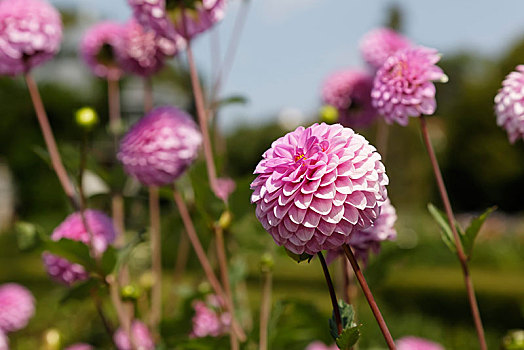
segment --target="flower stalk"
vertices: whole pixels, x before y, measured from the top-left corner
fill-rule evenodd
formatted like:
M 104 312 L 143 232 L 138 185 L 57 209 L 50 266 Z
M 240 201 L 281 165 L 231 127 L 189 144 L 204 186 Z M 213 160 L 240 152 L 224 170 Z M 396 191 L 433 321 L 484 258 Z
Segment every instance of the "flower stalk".
M 334 314 L 335 319 L 337 326 L 339 336 L 342 333 L 343 329 L 340 312 L 333 283 L 331 278 L 327 264 L 321 251 L 320 250 L 317 254 L 319 258 L 323 271 L 326 281 L 329 292 Z
M 469 272 L 468 259 L 464 251 L 461 240 L 456 228 L 454 216 L 449 198 L 440 169 L 433 147 L 430 140 L 425 117 L 421 115 L 420 120 L 421 132 L 423 137 L 424 143 L 428 153 L 439 191 L 453 236 L 458 258 L 461 266 L 469 302 L 472 315 L 474 322 L 477 335 L 481 350 L 487 350 L 487 346 L 484 331 L 472 280 Z
M 149 186 L 149 202 L 150 224 L 152 259 L 152 268 L 154 284 L 152 285 L 150 323 L 152 329 L 156 329 L 160 322 L 162 314 L 162 270 L 160 220 L 159 195 L 157 186 Z
M 348 244 L 344 244 L 343 247 L 346 256 L 352 267 L 356 277 L 366 298 L 374 316 L 378 323 L 379 327 L 390 350 L 395 350 L 396 346 L 384 319 L 378 307 L 371 291 L 364 276 L 352 251 Z

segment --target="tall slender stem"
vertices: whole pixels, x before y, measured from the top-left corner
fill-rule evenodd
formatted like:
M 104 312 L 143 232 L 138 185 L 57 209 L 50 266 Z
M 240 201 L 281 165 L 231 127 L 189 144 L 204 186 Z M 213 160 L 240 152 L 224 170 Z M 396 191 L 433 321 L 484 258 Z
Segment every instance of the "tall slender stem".
M 272 281 L 272 273 L 270 269 L 266 267 L 266 270 L 262 271 L 263 284 L 262 287 L 262 294 L 260 310 L 260 319 L 259 350 L 267 350 L 268 346 L 268 327 L 271 309 L 271 303 Z
M 125 307 L 120 298 L 119 287 L 118 281 L 116 279 L 113 275 L 109 275 L 106 279 L 109 289 L 111 300 L 114 307 L 121 326 L 130 341 L 131 346 L 132 350 L 138 350 L 132 329 L 132 320 L 128 318 L 128 316 L 125 310 Z
M 228 300 L 227 302 L 234 307 L 232 293 L 230 284 L 227 260 L 225 249 L 223 229 L 218 225 L 219 224 L 215 225 L 216 247 L 217 255 L 221 276 L 222 283 L 226 296 Z M 230 334 L 231 350 L 239 350 L 239 344 L 235 334 L 231 328 Z
M 181 216 L 186 232 L 199 261 L 203 269 L 208 281 L 216 294 L 226 302 L 228 311 L 231 315 L 232 319 L 232 327 L 240 341 L 244 341 L 246 339 L 246 335 L 236 320 L 233 307 L 230 303 L 218 279 L 217 278 L 201 244 L 193 224 L 188 210 L 182 197 L 177 190 L 175 185 L 173 185 L 173 197 Z
M 149 201 L 151 242 L 152 254 L 152 264 L 153 278 L 154 282 L 152 287 L 150 320 L 152 329 L 156 329 L 158 326 L 161 319 L 162 303 L 162 276 L 161 253 L 160 213 L 158 188 L 154 186 L 149 186 Z
M 95 307 L 104 327 L 104 328 L 112 342 L 113 342 L 113 332 L 114 332 L 113 328 L 103 310 L 102 303 L 99 296 L 97 294 L 95 290 L 91 290 L 91 294 Z
M 208 176 L 211 188 L 215 194 L 216 191 L 216 170 L 214 162 L 212 147 L 209 134 L 208 121 L 202 88 L 198 76 L 198 74 L 191 47 L 191 42 L 188 40 L 186 51 L 189 65 L 191 81 L 194 95 L 199 123 L 203 138 L 203 146 Z
M 391 335 L 383 317 L 376 303 L 369 287 L 354 255 L 350 247 L 346 244 L 344 244 L 343 247 L 345 253 L 352 267 L 363 292 L 365 296 L 378 323 L 380 329 L 383 335 L 390 350 L 395 350 L 396 348 L 394 341 Z
M 467 292 L 469 302 L 481 350 L 487 350 L 487 346 L 484 331 L 472 280 L 470 274 L 468 264 L 468 259 L 464 252 L 463 246 L 455 225 L 455 220 L 451 205 L 435 153 L 430 140 L 425 118 L 421 115 L 420 119 L 422 136 L 429 156 L 439 191 L 445 210 L 448 220 L 449 225 L 452 231 L 455 243 L 457 254 L 462 270 Z
M 74 210 L 79 210 L 79 203 L 76 197 L 73 185 L 62 162 L 56 143 L 39 91 L 35 81 L 29 73 L 25 73 L 24 76 L 31 98 L 35 111 L 51 161 L 54 170 L 66 195 L 70 201 Z
M 121 127 L 120 99 L 119 81 L 118 79 L 107 78 L 108 90 L 108 99 L 109 121 L 109 126 L 110 130 L 115 136 L 115 143 L 116 141 L 116 136 L 119 132 Z
M 382 119 L 378 121 L 377 126 L 376 141 L 376 146 L 382 157 L 382 161 L 386 161 L 385 160 L 387 156 L 388 147 L 389 131 L 389 125 Z
M 337 300 L 335 291 L 329 271 L 327 264 L 322 253 L 320 250 L 317 254 L 321 263 L 324 274 L 328 288 L 331 300 L 336 323 L 339 335 L 342 333 L 343 329 L 340 312 Z

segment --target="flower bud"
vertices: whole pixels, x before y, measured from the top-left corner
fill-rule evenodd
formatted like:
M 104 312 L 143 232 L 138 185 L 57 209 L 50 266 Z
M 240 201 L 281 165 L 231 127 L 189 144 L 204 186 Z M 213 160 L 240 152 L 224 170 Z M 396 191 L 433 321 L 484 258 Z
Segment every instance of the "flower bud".
M 332 124 L 337 122 L 339 118 L 339 114 L 337 109 L 334 106 L 330 105 L 325 105 L 323 106 L 322 106 L 319 112 L 319 113 L 321 120 L 327 123 Z
M 266 273 L 272 271 L 274 264 L 274 260 L 271 254 L 269 253 L 264 253 L 261 258 L 260 263 L 261 271 Z
M 90 130 L 97 124 L 99 119 L 98 115 L 94 109 L 90 107 L 85 107 L 78 109 L 75 114 L 75 120 L 78 126 L 85 129 Z
M 134 285 L 125 285 L 121 290 L 121 296 L 124 301 L 136 301 L 140 296 L 141 295 L 141 291 L 138 286 Z
M 52 328 L 45 331 L 43 337 L 43 343 L 42 350 L 59 350 L 61 347 L 61 336 L 60 332 L 56 329 Z
M 232 220 L 232 214 L 229 210 L 225 210 L 221 215 L 218 221 L 218 226 L 225 230 L 230 227 Z

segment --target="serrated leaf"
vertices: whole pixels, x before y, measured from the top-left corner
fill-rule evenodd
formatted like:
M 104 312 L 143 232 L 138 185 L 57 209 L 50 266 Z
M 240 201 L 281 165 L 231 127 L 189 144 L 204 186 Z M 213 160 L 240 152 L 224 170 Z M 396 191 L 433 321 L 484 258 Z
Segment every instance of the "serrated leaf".
M 343 329 L 350 328 L 356 326 L 356 324 L 354 321 L 355 313 L 352 305 L 348 304 L 343 300 L 339 300 L 338 305 L 341 318 L 342 327 Z M 337 324 L 335 318 L 333 311 L 332 316 L 329 320 L 330 333 L 335 340 L 339 337 Z
M 480 215 L 474 218 L 461 237 L 465 253 L 469 260 L 471 256 L 475 240 L 478 235 L 483 224 L 487 218 L 492 212 L 496 210 L 496 206 L 489 208 Z
M 292 253 L 292 252 L 287 249 L 285 249 L 287 255 L 290 257 L 298 263 L 303 262 L 301 261 L 306 261 L 306 259 L 309 263 L 313 257 L 314 256 L 305 253 L 299 254 Z
M 82 300 L 88 298 L 91 294 L 92 290 L 99 287 L 99 281 L 95 279 L 89 279 L 89 280 L 76 284 L 72 287 L 67 289 L 65 293 L 60 300 L 60 304 L 63 304 L 71 300 Z
M 345 328 L 338 338 L 336 339 L 336 343 L 339 349 L 342 350 L 351 350 L 352 347 L 358 342 L 360 335 L 360 329 L 361 325 L 356 325 L 356 326 Z
M 446 245 L 452 252 L 456 252 L 456 248 L 455 246 L 453 234 L 449 225 L 446 214 L 435 207 L 432 203 L 428 203 L 428 210 L 434 219 L 441 229 L 441 237 L 443 241 Z

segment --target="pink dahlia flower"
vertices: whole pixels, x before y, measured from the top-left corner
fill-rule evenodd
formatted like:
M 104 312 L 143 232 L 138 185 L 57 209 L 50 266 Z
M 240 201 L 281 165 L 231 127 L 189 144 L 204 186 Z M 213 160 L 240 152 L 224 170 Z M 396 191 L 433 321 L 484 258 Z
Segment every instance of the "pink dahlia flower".
M 520 65 L 516 67 L 516 71 L 510 73 L 503 82 L 501 88 L 495 98 L 495 110 L 497 117 L 497 125 L 506 129 L 510 142 L 514 143 L 519 139 L 524 139 L 524 65 Z
M 125 71 L 142 76 L 149 76 L 159 71 L 164 65 L 166 57 L 172 56 L 176 55 L 179 49 L 183 48 L 184 41 L 175 42 L 164 37 L 159 36 L 153 31 L 147 30 L 135 20 L 131 19 L 124 27 L 123 46 L 123 53 L 121 63 Z
M 315 341 L 315 342 L 310 343 L 306 348 L 305 350 L 337 350 L 339 349 L 336 344 L 334 344 L 330 346 L 326 345 L 323 343 L 319 341 Z
M 377 28 L 364 35 L 360 43 L 360 47 L 361 53 L 365 61 L 372 67 L 377 70 L 384 64 L 388 57 L 389 57 L 398 51 L 398 50 L 408 48 L 412 46 L 411 42 L 405 37 L 393 30 L 388 28 Z
M 62 24 L 60 14 L 55 8 L 45 1 L 39 0 L 2 0 L 0 4 L 0 74 L 12 76 L 27 72 L 34 67 L 43 63 L 54 57 L 59 50 L 62 37 Z
M 396 341 L 397 350 L 444 350 L 444 347 L 437 343 L 429 341 L 428 340 L 411 336 L 407 336 L 409 337 L 404 337 Z
M 184 1 L 176 0 L 127 0 L 134 11 L 135 18 L 146 27 L 153 29 L 160 35 L 171 39 L 177 41 L 179 35 L 187 39 L 191 39 L 196 35 L 207 30 L 223 18 L 225 14 L 226 0 L 188 0 Z
M 119 79 L 122 74 L 122 70 L 121 63 L 125 56 L 124 47 L 125 28 L 122 24 L 108 21 L 98 23 L 93 26 L 85 33 L 80 46 L 81 57 L 95 75 L 102 78 Z
M 139 350 L 154 350 L 155 346 L 153 338 L 146 325 L 136 319 L 131 326 L 131 330 L 134 342 L 136 346 Z M 118 350 L 132 350 L 131 343 L 126 333 L 123 328 L 119 328 L 114 335 L 114 341 L 116 345 Z
M 223 201 L 227 201 L 232 192 L 234 192 L 236 185 L 233 179 L 229 178 L 220 178 L 216 179 L 215 192 L 218 198 L 222 199 Z
M 350 69 L 334 73 L 329 76 L 324 83 L 322 90 L 322 94 L 323 102 L 337 108 L 339 115 L 339 121 L 342 125 L 350 127 L 367 127 L 373 122 L 377 115 L 377 113 L 371 102 L 371 90 L 373 86 L 373 77 L 366 72 L 354 69 Z
M 224 307 L 217 296 L 209 295 L 206 302 L 198 301 L 194 304 L 195 316 L 192 318 L 193 328 L 190 336 L 194 338 L 211 337 L 218 337 L 227 333 L 231 323 L 231 318 L 229 312 L 220 312 L 220 309 Z
M 31 292 L 21 285 L 14 283 L 8 283 L 0 286 L 0 331 L 3 333 L 13 332 L 21 329 L 25 327 L 33 316 L 35 311 L 35 300 Z
M 352 129 L 343 127 L 339 124 L 329 125 L 323 123 L 313 125 L 307 128 L 300 127 L 275 141 L 255 169 L 255 174 L 259 174 L 250 186 L 253 191 L 251 201 L 256 204 L 256 216 L 278 245 L 282 245 L 292 252 L 298 254 L 305 253 L 313 255 L 322 250 L 339 248 L 343 243 L 349 243 L 353 229 L 364 229 L 372 225 L 379 213 L 379 207 L 387 198 L 386 186 L 389 181 L 381 157 L 365 138 L 355 133 Z
M 410 117 L 417 117 L 423 114 L 430 115 L 434 113 L 436 108 L 435 94 L 436 90 L 433 81 L 446 82 L 447 78 L 442 69 L 435 64 L 440 60 L 440 56 L 436 50 L 423 47 L 415 47 L 398 51 L 394 55 L 389 57 L 376 74 L 371 95 L 373 105 L 389 124 L 396 122 L 403 126 L 407 125 Z
M 123 138 L 121 142 L 118 158 L 122 163 L 127 173 L 135 177 L 143 184 L 149 186 L 153 185 L 160 186 L 171 183 L 176 179 L 190 166 L 197 156 L 202 140 L 201 134 L 197 126 L 188 114 L 174 107 L 166 106 L 157 108 L 136 123 Z
M 82 242 L 86 244 L 91 244 L 94 254 L 100 256 L 116 238 L 116 233 L 111 218 L 102 212 L 95 210 L 87 209 L 84 214 L 89 231 L 85 228 L 82 219 L 81 214 L 77 212 L 70 215 L 52 232 L 51 239 L 57 241 L 64 238 Z M 50 277 L 56 281 L 67 285 L 71 285 L 75 282 L 88 279 L 88 275 L 84 268 L 78 264 L 72 263 L 65 259 L 49 253 L 43 253 L 44 264 Z M 91 233 L 93 237 L 91 242 Z
M 366 265 L 368 260 L 370 251 L 373 251 L 376 255 L 380 250 L 380 243 L 386 240 L 395 240 L 397 236 L 397 233 L 394 227 L 397 217 L 395 208 L 391 204 L 389 198 L 380 206 L 380 213 L 378 217 L 374 222 L 373 225 L 365 229 L 357 230 L 353 231 L 349 240 L 349 244 L 353 249 L 356 257 Z M 331 263 L 338 255 L 343 254 L 343 250 L 339 249 L 329 250 L 327 255 L 326 262 Z
M 93 348 L 91 345 L 84 343 L 76 343 L 78 344 L 74 344 L 69 346 L 64 350 L 94 350 L 94 346 Z

